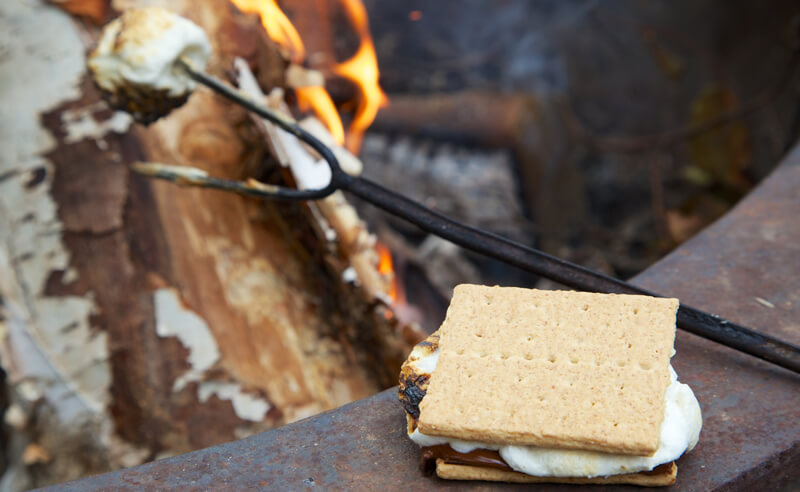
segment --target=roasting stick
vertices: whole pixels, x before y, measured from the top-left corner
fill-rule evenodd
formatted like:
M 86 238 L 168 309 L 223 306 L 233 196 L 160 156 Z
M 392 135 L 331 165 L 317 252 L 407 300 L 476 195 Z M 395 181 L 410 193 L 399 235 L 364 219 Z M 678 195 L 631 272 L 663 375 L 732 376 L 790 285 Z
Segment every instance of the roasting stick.
M 659 296 L 651 292 L 623 281 L 555 257 L 533 248 L 489 232 L 460 223 L 362 177 L 350 176 L 342 170 L 336 157 L 328 147 L 285 115 L 266 108 L 219 80 L 193 68 L 189 60 L 181 58 L 177 62 L 194 80 L 281 128 L 306 143 L 321 155 L 331 168 L 331 178 L 326 186 L 313 190 L 298 190 L 259 183 L 247 183 L 216 179 L 195 168 L 166 166 L 158 164 L 138 164 L 135 169 L 143 174 L 187 185 L 216 188 L 256 197 L 308 200 L 322 199 L 338 190 L 348 191 L 377 206 L 416 225 L 425 230 L 473 251 L 495 258 L 576 289 L 585 291 Z M 800 347 L 681 303 L 677 316 L 677 325 L 683 330 L 800 373 Z
M 321 228 L 337 238 L 340 246 L 361 285 L 371 298 L 380 299 L 383 303 L 391 306 L 392 302 L 387 295 L 390 280 L 377 270 L 378 256 L 375 248 L 376 238 L 368 229 L 341 191 L 336 191 L 330 195 L 309 204 Z M 300 188 L 314 187 L 317 182 L 323 185 L 329 181 L 331 172 L 326 162 L 320 161 L 303 147 L 302 141 L 256 116 L 254 119 L 267 135 L 267 139 L 274 152 L 283 160 L 282 165 L 290 169 Z M 280 101 L 278 107 L 272 106 L 274 110 L 288 112 L 288 108 L 283 107 L 283 98 L 266 98 L 245 61 L 237 58 L 234 62 L 240 90 L 254 101 Z M 347 162 L 346 172 L 357 175 L 362 168 L 361 162 L 344 149 L 338 150 L 332 149 L 338 160 Z

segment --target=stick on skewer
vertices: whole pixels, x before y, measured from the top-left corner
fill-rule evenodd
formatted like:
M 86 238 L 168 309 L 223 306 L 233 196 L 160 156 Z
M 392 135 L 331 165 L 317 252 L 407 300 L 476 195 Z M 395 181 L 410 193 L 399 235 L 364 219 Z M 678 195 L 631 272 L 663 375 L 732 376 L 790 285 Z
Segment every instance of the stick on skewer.
M 312 147 L 327 162 L 331 172 L 330 181 L 320 189 L 297 189 L 270 185 L 251 180 L 246 182 L 217 179 L 198 169 L 156 164 L 139 164 L 135 168 L 138 172 L 189 186 L 198 186 L 230 191 L 250 196 L 296 200 L 318 200 L 340 190 L 349 192 L 432 233 L 473 251 L 498 259 L 579 290 L 599 292 L 656 295 L 625 282 L 568 262 L 494 234 L 457 222 L 367 179 L 345 174 L 331 149 L 297 124 L 288 116 L 264 107 L 221 81 L 202 72 L 212 48 L 206 35 L 200 27 L 165 10 L 149 8 L 127 13 L 105 27 L 97 46 L 89 58 L 89 68 L 101 92 L 113 107 L 130 112 L 137 121 L 147 124 L 164 115 L 187 100 L 197 82 L 276 125 Z M 682 304 L 677 315 L 678 326 L 685 330 L 800 373 L 800 348 L 788 343 Z M 137 36 L 118 37 L 120 29 L 136 30 L 138 25 Z
M 194 68 L 189 60 L 181 59 L 177 62 L 194 80 L 250 111 L 268 120 L 314 148 L 331 167 L 331 181 L 325 188 L 314 190 L 298 190 L 265 184 L 252 180 L 245 182 L 224 180 L 211 177 L 199 169 L 158 164 L 139 163 L 135 168 L 140 173 L 185 185 L 209 187 L 257 197 L 299 200 L 312 200 L 327 196 L 338 189 L 350 192 L 394 215 L 401 217 L 425 230 L 473 251 L 495 258 L 576 289 L 595 292 L 634 294 L 656 296 L 658 295 L 623 281 L 552 256 L 538 250 L 497 235 L 455 221 L 362 177 L 354 177 L 343 172 L 333 152 L 315 137 L 300 127 L 288 116 L 271 110 L 244 96 L 228 85 Z M 734 323 L 715 315 L 681 304 L 677 316 L 677 325 L 684 330 L 794 371 L 800 374 L 800 347 Z

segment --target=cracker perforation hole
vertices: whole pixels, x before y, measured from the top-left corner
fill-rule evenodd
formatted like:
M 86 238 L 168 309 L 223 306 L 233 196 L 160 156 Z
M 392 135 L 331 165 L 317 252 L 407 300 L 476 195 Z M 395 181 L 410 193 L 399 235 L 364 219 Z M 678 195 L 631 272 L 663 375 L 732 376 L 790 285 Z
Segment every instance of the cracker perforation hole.
M 620 360 L 616 362 L 619 367 L 625 367 L 626 365 L 626 361 L 624 360 Z
M 555 363 L 557 359 L 555 355 L 553 354 L 552 354 L 548 357 L 548 361 L 551 363 Z
M 639 365 L 642 370 L 647 370 L 648 372 L 651 368 L 652 370 L 652 364 L 649 362 L 641 362 Z
M 532 360 L 533 360 L 533 355 L 531 354 L 525 354 L 524 358 L 529 361 Z
M 570 363 L 575 364 L 576 364 L 580 361 L 578 359 L 574 357 L 570 357 Z
M 506 360 L 509 359 L 510 356 L 509 355 L 505 353 L 501 353 L 500 355 L 500 359 L 502 360 Z

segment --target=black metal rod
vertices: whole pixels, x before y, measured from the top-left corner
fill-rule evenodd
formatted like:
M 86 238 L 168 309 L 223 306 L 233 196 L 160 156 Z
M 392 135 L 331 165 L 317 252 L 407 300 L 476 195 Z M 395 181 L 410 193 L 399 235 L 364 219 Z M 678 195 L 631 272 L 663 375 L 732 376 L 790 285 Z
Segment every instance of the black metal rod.
M 195 69 L 188 59 L 181 58 L 177 61 L 178 65 L 186 71 L 191 78 L 242 107 L 269 121 L 311 146 L 328 163 L 332 173 L 332 178 L 329 184 L 322 189 L 300 190 L 277 186 L 270 190 L 258 194 L 249 189 L 246 194 L 264 197 L 298 200 L 317 199 L 323 198 L 331 194 L 339 188 L 341 178 L 346 176 L 333 152 L 322 142 L 300 126 L 292 119 L 282 114 L 268 109 L 253 101 L 235 89 L 215 78 Z M 230 185 L 226 187 L 214 186 L 219 189 L 230 189 Z
M 268 198 L 307 199 L 323 198 L 338 189 L 350 192 L 388 212 L 404 219 L 429 232 L 475 252 L 489 256 L 579 290 L 594 292 L 647 295 L 661 297 L 656 294 L 623 281 L 553 256 L 503 237 L 453 220 L 365 178 L 350 176 L 343 172 L 333 152 L 324 144 L 289 118 L 261 106 L 220 81 L 194 69 L 190 64 L 181 61 L 181 66 L 197 81 L 236 103 L 275 124 L 311 146 L 329 163 L 332 174 L 331 182 L 323 189 L 301 191 L 278 187 L 258 193 L 248 190 L 247 194 Z M 731 322 L 715 315 L 681 304 L 677 314 L 677 325 L 686 331 L 800 373 L 800 347 Z M 222 179 L 214 187 L 238 191 Z
M 538 250 L 492 233 L 460 223 L 425 207 L 407 198 L 364 178 L 348 178 L 341 184 L 342 188 L 392 214 L 400 217 L 431 233 L 448 240 L 462 247 L 500 260 L 536 274 L 580 290 L 596 292 L 634 294 L 653 296 L 659 295 L 623 281 L 552 256 Z M 681 303 L 677 315 L 677 325 L 684 330 L 776 364 L 800 373 L 800 347 L 785 342 Z

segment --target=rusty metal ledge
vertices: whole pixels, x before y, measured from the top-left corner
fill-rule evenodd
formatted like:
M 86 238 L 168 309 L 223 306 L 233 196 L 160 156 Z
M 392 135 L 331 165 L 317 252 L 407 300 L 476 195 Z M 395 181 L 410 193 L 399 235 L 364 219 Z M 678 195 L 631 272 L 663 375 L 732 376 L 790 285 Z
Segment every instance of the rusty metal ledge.
M 481 490 L 519 488 L 513 485 L 472 482 L 453 483 L 422 476 L 417 467 L 419 451 L 405 436 L 403 413 L 393 389 L 333 411 L 250 438 L 108 474 L 92 477 L 58 486 L 53 490 L 137 490 L 175 488 L 202 490 L 216 489 L 341 490 L 404 490 L 450 488 Z M 773 174 L 726 216 L 633 280 L 638 284 L 662 294 L 676 296 L 685 302 L 800 345 L 800 147 L 796 147 Z M 698 448 L 679 461 L 678 481 L 672 490 L 768 490 L 800 488 L 800 376 L 680 331 L 673 363 L 681 380 L 693 386 L 704 412 L 704 428 Z M 541 486 L 540 490 L 568 490 L 567 486 Z

